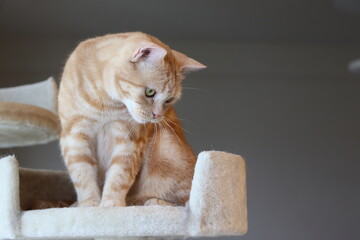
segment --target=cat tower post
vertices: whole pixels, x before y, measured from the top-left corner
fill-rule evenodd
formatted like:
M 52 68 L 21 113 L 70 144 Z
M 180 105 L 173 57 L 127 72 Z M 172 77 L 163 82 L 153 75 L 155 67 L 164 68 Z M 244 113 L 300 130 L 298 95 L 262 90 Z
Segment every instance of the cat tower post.
M 0 239 L 14 239 L 16 236 L 19 230 L 20 205 L 19 194 L 20 191 L 19 186 L 19 173 L 18 164 L 16 160 L 13 156 L 9 156 L 4 158 L 0 159 L 0 206 Z
M 247 219 L 246 196 L 246 181 L 245 162 L 243 158 L 237 155 L 215 151 L 207 151 L 199 154 L 193 179 L 190 197 L 188 204 L 190 219 L 188 223 L 188 231 L 191 236 L 197 236 L 242 235 L 247 232 Z

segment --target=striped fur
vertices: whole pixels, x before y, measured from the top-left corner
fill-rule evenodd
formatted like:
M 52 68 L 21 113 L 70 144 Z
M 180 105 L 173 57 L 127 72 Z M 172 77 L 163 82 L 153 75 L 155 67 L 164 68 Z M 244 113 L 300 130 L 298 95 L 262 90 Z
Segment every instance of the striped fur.
M 76 190 L 80 207 L 93 206 L 111 207 L 115 206 L 164 204 L 169 205 L 183 205 L 188 199 L 196 159 L 191 149 L 185 140 L 180 123 L 172 106 L 181 96 L 181 84 L 184 72 L 204 68 L 205 66 L 171 49 L 154 37 L 139 32 L 108 35 L 88 40 L 79 44 L 66 63 L 59 90 L 59 112 L 62 128 L 60 143 L 62 154 Z M 145 88 L 156 89 L 154 98 L 145 97 Z M 169 98 L 175 98 L 171 103 L 165 103 Z

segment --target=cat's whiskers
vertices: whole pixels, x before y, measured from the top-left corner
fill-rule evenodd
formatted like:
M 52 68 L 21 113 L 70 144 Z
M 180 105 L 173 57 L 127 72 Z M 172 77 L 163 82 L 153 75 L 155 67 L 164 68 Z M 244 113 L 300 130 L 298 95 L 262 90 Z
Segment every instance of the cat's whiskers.
M 153 137 L 152 146 L 151 154 L 150 154 L 152 157 L 155 146 L 155 142 L 157 138 L 157 124 L 154 124 L 155 128 L 155 134 L 154 135 L 156 136 Z
M 178 140 L 181 145 L 183 144 L 178 136 L 174 130 L 167 122 L 162 120 L 162 122 L 164 122 L 172 131 Z
M 165 126 L 161 123 L 163 122 L 161 120 L 159 123 L 161 127 L 161 134 L 163 134 L 166 130 Z
M 178 140 L 179 143 L 181 147 L 182 147 L 185 152 L 186 152 L 186 148 L 184 143 L 180 140 L 179 136 L 177 135 L 175 131 L 167 122 L 163 120 L 163 121 L 172 131 Z
M 184 87 L 183 85 L 182 89 L 189 90 L 196 90 L 204 92 L 208 92 L 208 91 L 203 89 L 190 87 Z
M 164 114 L 163 116 L 169 118 L 176 120 L 187 121 L 189 122 L 190 120 L 182 118 L 176 117 L 174 117 L 167 115 Z
M 166 119 L 169 121 L 173 124 L 181 129 L 189 134 L 193 134 L 187 130 L 183 127 L 177 124 L 173 121 L 170 119 Z

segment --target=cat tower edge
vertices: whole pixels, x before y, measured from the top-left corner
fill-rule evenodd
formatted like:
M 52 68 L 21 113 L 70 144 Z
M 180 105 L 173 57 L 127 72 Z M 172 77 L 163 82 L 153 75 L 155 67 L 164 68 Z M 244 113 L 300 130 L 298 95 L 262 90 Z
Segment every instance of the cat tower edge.
M 20 206 L 26 206 L 39 195 L 33 194 L 31 198 L 26 196 L 31 187 L 28 180 L 32 178 L 34 183 L 40 182 L 44 185 L 40 188 L 45 189 L 42 198 L 54 199 L 54 193 L 58 194 L 55 198 L 63 194 L 69 194 L 70 198 L 75 196 L 66 172 L 24 169 L 19 167 L 15 156 L 8 156 L 0 159 L 0 214 L 0 239 L 29 239 L 33 238 L 42 239 L 56 238 L 63 239 L 91 238 L 98 239 L 113 239 L 155 237 L 165 238 L 176 237 L 189 237 L 241 236 L 247 232 L 246 176 L 244 159 L 240 156 L 224 152 L 214 151 L 204 151 L 199 154 L 195 170 L 189 202 L 184 207 L 156 206 L 141 206 L 106 208 L 95 207 L 91 208 L 55 208 L 40 210 L 22 210 Z M 64 185 L 68 182 L 68 186 L 57 190 L 45 185 L 47 183 Z M 20 179 L 27 179 L 27 185 L 22 184 Z

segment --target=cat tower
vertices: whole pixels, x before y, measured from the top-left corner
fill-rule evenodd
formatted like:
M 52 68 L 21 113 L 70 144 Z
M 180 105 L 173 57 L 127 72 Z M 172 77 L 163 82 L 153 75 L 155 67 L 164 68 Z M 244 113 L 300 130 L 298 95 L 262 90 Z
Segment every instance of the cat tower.
M 53 208 L 38 210 L 31 210 L 31 205 L 35 200 L 72 201 L 76 198 L 72 184 L 66 172 L 59 171 L 39 170 L 20 168 L 15 156 L 8 156 L 0 159 L 0 239 L 122 239 L 165 238 L 184 238 L 189 237 L 242 235 L 247 232 L 247 221 L 245 163 L 240 156 L 228 153 L 216 151 L 206 151 L 199 154 L 195 169 L 190 198 L 186 206 L 139 206 L 108 208 L 95 207 L 91 208 Z M 28 146 L 36 144 L 46 143 L 57 139 L 60 131 L 59 122 L 56 113 L 56 98 L 57 88 L 53 77 L 48 80 L 38 83 L 12 88 L 0 89 L 0 147 Z

